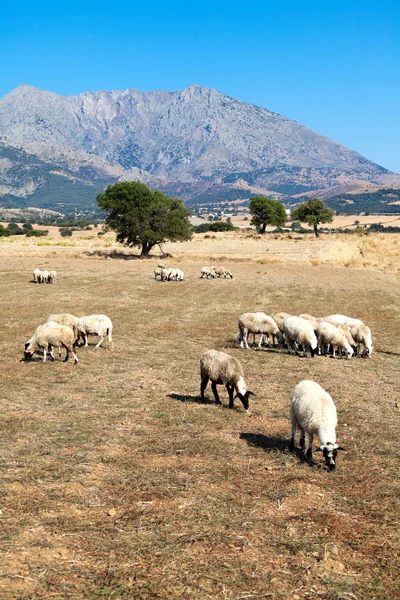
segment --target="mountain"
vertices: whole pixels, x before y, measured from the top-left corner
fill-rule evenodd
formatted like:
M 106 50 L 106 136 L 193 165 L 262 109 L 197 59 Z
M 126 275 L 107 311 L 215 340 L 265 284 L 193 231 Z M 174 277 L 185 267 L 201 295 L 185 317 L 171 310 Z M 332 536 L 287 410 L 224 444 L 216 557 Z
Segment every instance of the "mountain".
M 384 184 L 391 176 L 390 172 L 345 147 L 271 111 L 234 99 L 211 89 L 193 85 L 184 90 L 175 92 L 157 91 L 143 93 L 135 90 L 88 92 L 75 96 L 62 96 L 23 84 L 0 100 L 0 166 L 6 151 L 20 153 L 15 159 L 20 166 L 15 172 L 11 194 L 26 200 L 41 202 L 44 195 L 49 200 L 45 187 L 54 186 L 54 193 L 64 187 L 64 195 L 73 204 L 81 191 L 89 203 L 93 201 L 98 190 L 117 180 L 139 180 L 193 203 L 216 199 L 241 198 L 260 193 L 275 193 L 277 198 L 351 184 L 356 181 Z M 21 163 L 22 157 L 32 157 L 35 167 L 48 175 L 29 178 Z M 0 172 L 0 195 L 4 187 L 4 167 Z M 12 164 L 14 159 L 6 156 Z

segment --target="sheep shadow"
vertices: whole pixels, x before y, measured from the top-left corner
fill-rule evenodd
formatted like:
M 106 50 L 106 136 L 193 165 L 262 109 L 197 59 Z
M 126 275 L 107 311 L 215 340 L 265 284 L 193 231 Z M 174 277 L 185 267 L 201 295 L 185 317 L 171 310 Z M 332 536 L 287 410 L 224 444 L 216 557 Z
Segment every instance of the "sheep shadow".
M 302 464 L 307 464 L 312 467 L 317 465 L 313 459 L 307 458 L 304 452 L 299 447 L 295 447 L 293 452 L 289 452 L 288 448 L 289 446 L 289 441 L 285 438 L 277 436 L 268 436 L 261 434 L 249 432 L 243 432 L 238 436 L 242 439 L 251 447 L 259 448 L 265 451 L 265 452 L 276 451 L 287 454 L 296 456 Z
M 128 253 L 122 251 L 114 250 L 109 251 L 99 250 L 89 251 L 85 252 L 85 254 L 90 257 L 97 256 L 104 258 L 107 258 L 119 260 L 150 260 L 154 259 L 159 260 L 163 260 L 174 257 L 169 253 L 162 255 L 151 255 L 144 257 L 138 254 L 134 254 Z
M 400 356 L 400 352 L 391 351 L 387 350 L 376 350 L 377 353 L 382 354 L 396 356 Z
M 167 397 L 177 400 L 183 403 L 188 402 L 197 403 L 195 404 L 211 405 L 215 405 L 215 404 L 214 400 L 210 400 L 209 398 L 204 398 L 204 400 L 202 399 L 200 395 L 191 395 L 185 394 L 169 393 L 171 394 L 167 394 Z

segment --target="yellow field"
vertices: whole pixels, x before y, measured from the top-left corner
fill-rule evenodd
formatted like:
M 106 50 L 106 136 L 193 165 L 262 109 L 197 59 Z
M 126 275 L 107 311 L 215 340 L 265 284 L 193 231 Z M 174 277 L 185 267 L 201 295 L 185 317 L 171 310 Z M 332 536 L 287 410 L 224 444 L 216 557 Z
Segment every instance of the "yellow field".
M 112 233 L 99 237 L 94 230 L 61 239 L 55 229 L 47 239 L 6 238 L 0 240 L 2 409 L 1 428 L 0 598 L 260 599 L 394 599 L 399 597 L 398 462 L 400 370 L 400 235 L 328 236 L 319 239 L 282 236 L 264 238 L 244 232 L 195 236 L 192 242 L 164 246 L 174 257 L 163 260 L 168 265 L 178 264 L 185 271 L 185 282 L 158 282 L 151 275 L 159 259 L 135 260 L 135 252 L 116 246 Z M 237 318 L 244 311 L 326 314 L 340 312 L 362 318 L 372 329 L 375 347 L 372 359 L 334 360 L 326 357 L 302 358 L 288 355 L 283 349 L 241 350 L 236 342 Z M 289 393 L 302 378 L 315 379 L 332 394 L 338 409 L 338 440 L 348 451 L 339 453 L 337 472 L 326 472 L 317 453 L 309 464 L 299 450 L 289 454 Z M 53 312 L 104 313 L 113 319 L 115 351 L 91 347 L 78 349 L 79 364 L 20 362 L 26 339 Z M 206 404 L 199 401 L 199 356 L 208 348 L 222 349 L 242 361 L 248 386 L 257 396 L 251 399 L 252 416 L 247 416 L 239 405 L 228 411 L 226 390 L 220 390 L 224 408 L 214 405 L 210 388 Z M 201 266 L 218 262 L 232 269 L 233 279 L 199 280 Z M 29 281 L 34 267 L 55 268 L 60 275 L 58 285 L 35 285 Z

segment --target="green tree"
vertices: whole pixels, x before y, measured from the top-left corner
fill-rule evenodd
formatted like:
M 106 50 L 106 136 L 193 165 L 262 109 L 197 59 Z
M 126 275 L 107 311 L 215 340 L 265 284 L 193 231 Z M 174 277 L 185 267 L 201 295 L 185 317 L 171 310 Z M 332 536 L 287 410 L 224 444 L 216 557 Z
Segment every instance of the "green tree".
M 71 229 L 66 227 L 60 227 L 59 229 L 61 237 L 69 237 L 73 235 L 73 233 Z
M 268 224 L 273 226 L 280 227 L 284 225 L 287 217 L 285 209 L 282 203 L 262 196 L 256 196 L 251 199 L 249 206 L 249 210 L 252 216 L 251 224 L 255 226 L 261 233 L 265 233 L 266 227 Z
M 191 214 L 180 200 L 167 197 L 161 192 L 152 190 L 142 183 L 136 182 L 122 182 L 107 187 L 103 194 L 98 194 L 96 199 L 98 204 L 106 213 L 105 224 L 116 232 L 118 242 L 130 247 L 136 246 L 141 247 L 141 257 L 146 257 L 155 245 L 163 243 L 168 240 L 173 242 L 189 240 L 192 236 L 191 228 L 188 218 Z
M 307 223 L 309 226 L 313 226 L 316 237 L 319 237 L 318 225 L 321 223 L 331 223 L 335 214 L 334 210 L 327 207 L 322 199 L 314 198 L 299 206 L 291 212 L 291 216 L 292 220 L 296 220 Z

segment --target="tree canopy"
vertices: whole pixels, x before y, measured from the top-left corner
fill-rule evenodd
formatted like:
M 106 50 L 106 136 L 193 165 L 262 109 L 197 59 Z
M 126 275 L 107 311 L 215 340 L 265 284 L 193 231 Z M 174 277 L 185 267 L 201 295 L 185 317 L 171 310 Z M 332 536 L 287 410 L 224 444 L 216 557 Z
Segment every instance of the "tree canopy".
M 334 210 L 327 207 L 322 199 L 314 198 L 299 206 L 291 212 L 291 219 L 307 223 L 308 225 L 313 226 L 316 237 L 319 237 L 318 225 L 321 223 L 331 223 L 335 214 Z
M 146 257 L 154 245 L 163 243 L 168 240 L 174 242 L 191 239 L 192 235 L 191 229 L 188 219 L 191 213 L 186 208 L 180 200 L 168 197 L 158 190 L 152 190 L 143 183 L 135 182 L 122 182 L 107 187 L 104 193 L 96 195 L 97 204 L 106 212 L 105 224 L 116 232 L 118 242 L 130 247 L 136 246 L 141 247 L 141 257 Z
M 284 225 L 287 217 L 284 205 L 278 201 L 261 196 L 256 196 L 251 199 L 249 206 L 249 209 L 252 216 L 251 224 L 255 226 L 261 233 L 265 233 L 267 224 L 279 227 Z

